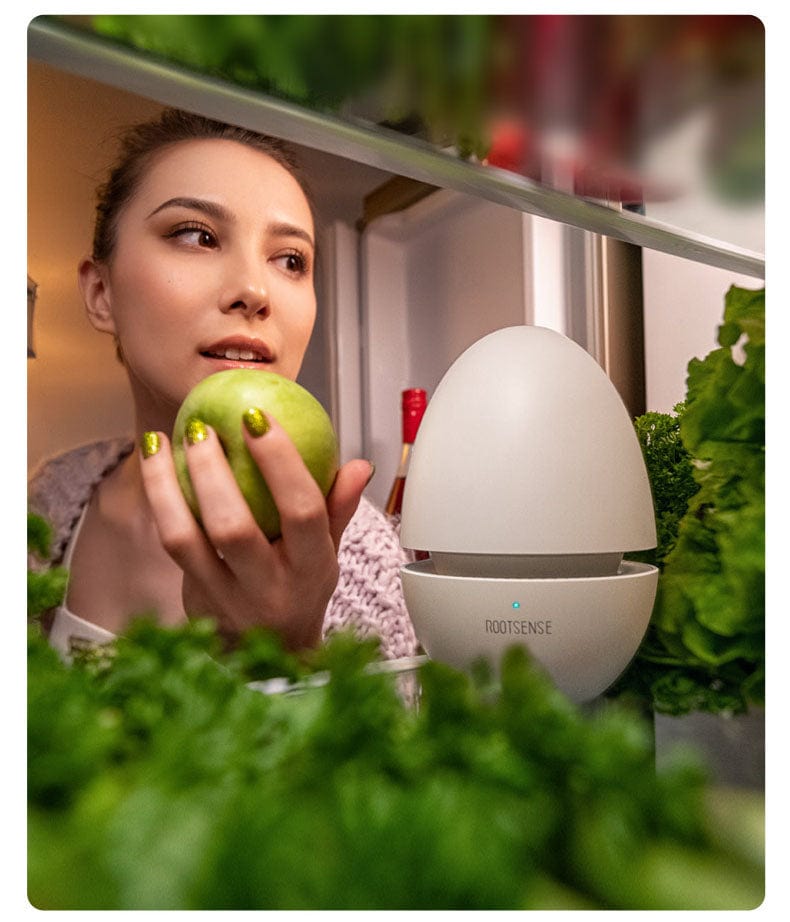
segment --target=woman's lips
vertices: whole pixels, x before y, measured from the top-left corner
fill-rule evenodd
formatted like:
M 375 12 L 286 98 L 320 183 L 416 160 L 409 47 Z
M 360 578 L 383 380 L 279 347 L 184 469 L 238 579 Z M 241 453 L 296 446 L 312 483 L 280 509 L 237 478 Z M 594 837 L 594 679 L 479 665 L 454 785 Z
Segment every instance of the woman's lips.
M 235 337 L 224 339 L 199 350 L 201 355 L 212 360 L 232 364 L 242 363 L 252 365 L 268 364 L 274 361 L 273 353 L 267 344 L 261 340 Z

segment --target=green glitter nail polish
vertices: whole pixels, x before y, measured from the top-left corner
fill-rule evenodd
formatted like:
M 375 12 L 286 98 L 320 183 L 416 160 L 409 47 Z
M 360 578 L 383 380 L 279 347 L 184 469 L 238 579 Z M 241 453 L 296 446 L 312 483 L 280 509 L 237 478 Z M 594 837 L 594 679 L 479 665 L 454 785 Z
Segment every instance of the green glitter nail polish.
M 143 458 L 146 459 L 157 453 L 160 449 L 161 445 L 159 434 L 154 431 L 147 431 L 142 435 L 140 443 Z
M 259 409 L 255 407 L 250 407 L 243 413 L 242 418 L 244 424 L 249 434 L 256 438 L 264 435 L 270 428 L 270 424 L 264 413 Z
M 208 430 L 204 422 L 197 418 L 193 418 L 188 421 L 185 430 L 185 437 L 189 445 L 193 445 L 206 439 L 208 435 Z

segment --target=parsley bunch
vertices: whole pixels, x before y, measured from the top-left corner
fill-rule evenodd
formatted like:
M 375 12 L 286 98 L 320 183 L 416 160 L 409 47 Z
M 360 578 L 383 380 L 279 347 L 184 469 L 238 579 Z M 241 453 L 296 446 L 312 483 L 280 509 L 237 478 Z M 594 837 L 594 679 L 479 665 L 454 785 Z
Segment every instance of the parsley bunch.
M 680 521 L 687 510 L 689 501 L 699 488 L 695 479 L 692 458 L 681 437 L 680 423 L 685 406 L 681 403 L 675 406 L 673 414 L 647 412 L 635 420 L 635 427 L 649 474 L 656 516 L 657 544 L 655 551 L 629 554 L 632 559 L 641 559 L 662 568 L 666 557 L 675 545 Z
M 59 604 L 62 600 L 66 590 L 67 572 L 64 568 L 42 568 L 40 563 L 48 558 L 52 539 L 52 529 L 49 523 L 41 517 L 32 513 L 27 514 L 27 543 L 29 559 L 34 565 L 28 567 L 27 580 L 27 611 L 29 617 L 34 617 Z
M 298 664 L 303 677 L 328 672 L 330 681 L 275 695 L 262 694 L 247 683 L 256 655 L 223 653 L 211 623 L 197 622 L 174 631 L 140 620 L 111 648 L 64 665 L 38 632 L 31 632 L 28 658 L 29 900 L 41 909 L 411 909 L 748 908 L 762 900 L 761 803 L 739 805 L 736 817 L 731 798 L 717 801 L 725 821 L 708 810 L 705 775 L 698 763 L 680 760 L 656 772 L 649 724 L 615 703 L 591 714 L 572 706 L 521 648 L 513 648 L 503 659 L 497 681 L 485 668 L 470 676 L 433 661 L 420 668 L 420 706 L 407 705 L 390 677 L 369 671 L 376 647 L 338 633 L 312 661 Z M 265 671 L 276 668 L 271 644 L 264 653 Z

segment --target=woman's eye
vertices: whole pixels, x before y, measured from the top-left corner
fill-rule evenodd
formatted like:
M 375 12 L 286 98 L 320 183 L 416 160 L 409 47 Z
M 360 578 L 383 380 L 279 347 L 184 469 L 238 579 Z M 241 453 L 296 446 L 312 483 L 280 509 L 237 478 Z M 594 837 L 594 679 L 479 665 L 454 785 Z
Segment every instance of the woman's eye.
M 217 241 L 212 231 L 202 226 L 184 225 L 175 228 L 165 236 L 169 238 L 175 238 L 188 245 L 200 248 L 213 248 L 217 246 Z
M 287 273 L 294 275 L 302 275 L 306 274 L 309 265 L 305 256 L 298 252 L 290 252 L 281 255 L 275 258 L 275 262 L 279 264 Z

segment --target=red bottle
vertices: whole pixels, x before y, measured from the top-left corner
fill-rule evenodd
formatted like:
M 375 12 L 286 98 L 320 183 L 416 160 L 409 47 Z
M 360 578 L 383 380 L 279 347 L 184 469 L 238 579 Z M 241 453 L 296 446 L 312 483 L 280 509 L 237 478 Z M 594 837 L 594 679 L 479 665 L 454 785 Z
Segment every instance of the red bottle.
M 412 388 L 402 391 L 402 449 L 400 461 L 384 511 L 389 515 L 401 515 L 403 494 L 413 445 L 421 421 L 427 405 L 427 394 L 425 390 L 418 388 Z

